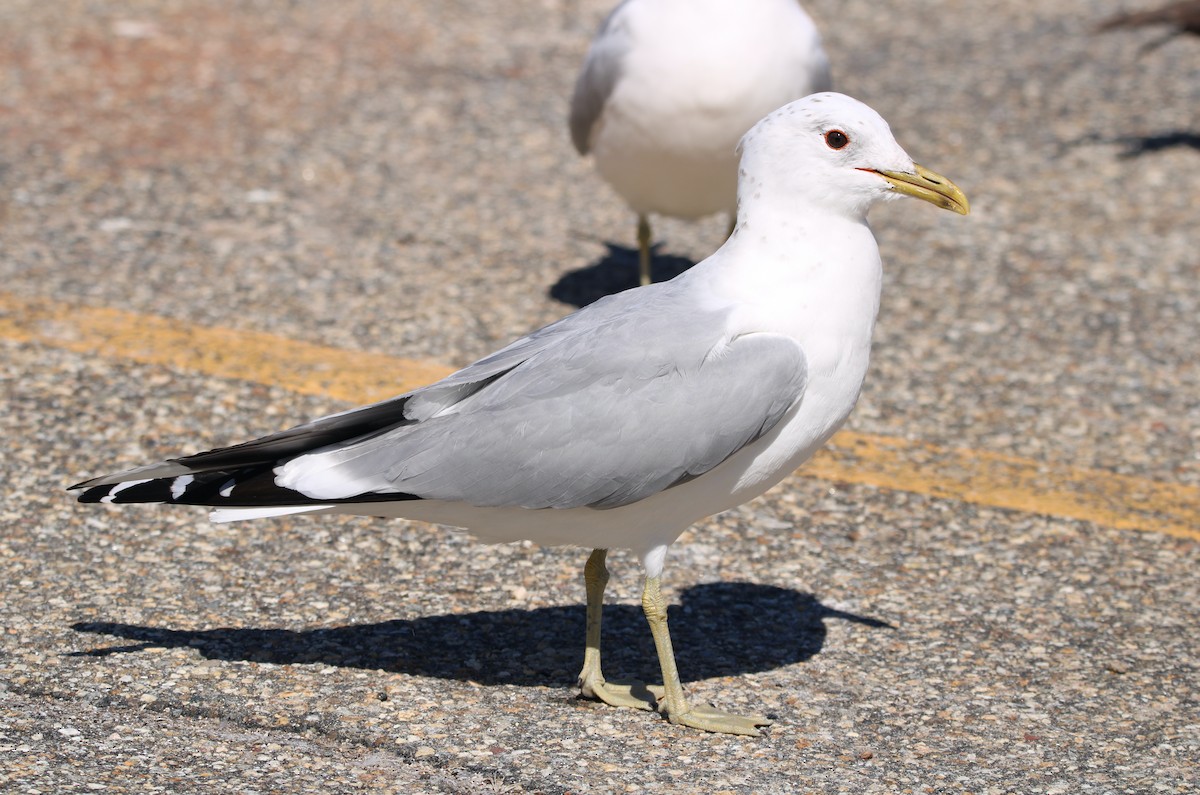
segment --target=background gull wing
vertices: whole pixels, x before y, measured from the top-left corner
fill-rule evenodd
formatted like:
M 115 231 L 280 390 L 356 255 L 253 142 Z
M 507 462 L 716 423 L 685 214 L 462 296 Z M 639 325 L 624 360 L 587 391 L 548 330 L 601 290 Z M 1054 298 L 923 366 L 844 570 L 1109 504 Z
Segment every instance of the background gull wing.
M 625 0 L 608 15 L 591 43 L 572 95 L 569 116 L 569 128 L 574 146 L 581 155 L 586 155 L 590 150 L 592 131 L 600 117 L 607 101 L 620 77 L 623 62 L 632 45 L 628 30 L 626 15 L 629 0 Z

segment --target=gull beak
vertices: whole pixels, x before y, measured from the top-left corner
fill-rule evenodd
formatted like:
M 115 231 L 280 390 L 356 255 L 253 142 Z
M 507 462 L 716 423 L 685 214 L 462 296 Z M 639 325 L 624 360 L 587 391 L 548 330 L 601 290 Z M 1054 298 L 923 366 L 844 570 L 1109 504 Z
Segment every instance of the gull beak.
M 969 203 L 965 195 L 953 182 L 937 173 L 914 163 L 913 173 L 906 172 L 871 169 L 860 169 L 877 174 L 890 183 L 897 192 L 927 201 L 939 207 L 965 215 L 969 214 Z

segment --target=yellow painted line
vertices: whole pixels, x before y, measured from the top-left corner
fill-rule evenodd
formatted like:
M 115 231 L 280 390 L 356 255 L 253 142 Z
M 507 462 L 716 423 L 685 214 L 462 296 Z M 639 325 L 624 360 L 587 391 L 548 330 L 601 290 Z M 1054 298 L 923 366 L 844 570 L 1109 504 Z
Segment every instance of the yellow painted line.
M 198 326 L 172 319 L 133 313 L 110 308 L 93 308 L 13 296 L 0 292 L 0 338 L 38 343 L 91 355 L 98 355 L 275 386 L 303 394 L 325 396 L 350 402 L 373 402 L 422 386 L 447 375 L 451 370 L 441 364 L 321 346 L 259 332 Z
M 1200 488 L 1116 474 L 1110 472 L 1042 462 L 988 451 L 948 447 L 884 436 L 842 431 L 821 451 L 802 467 L 799 473 L 819 478 L 865 484 L 987 506 L 1087 521 L 1114 528 L 1155 532 L 1200 541 Z
M 257 332 L 196 326 L 180 321 L 107 308 L 94 308 L 0 294 L 0 339 L 37 343 L 78 352 L 272 385 L 301 393 L 360 403 L 376 401 L 434 381 L 452 370 L 436 363 L 331 348 Z M 1107 527 L 1155 532 L 1200 541 L 1200 488 L 1032 460 L 983 451 L 948 447 L 844 430 L 800 470 L 800 475 L 915 493 L 987 506 L 1093 522 Z

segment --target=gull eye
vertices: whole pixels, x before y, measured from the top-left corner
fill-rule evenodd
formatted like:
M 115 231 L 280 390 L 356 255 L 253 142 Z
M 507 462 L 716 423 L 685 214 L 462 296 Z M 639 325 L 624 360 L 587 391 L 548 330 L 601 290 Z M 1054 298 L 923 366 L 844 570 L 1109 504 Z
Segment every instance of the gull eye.
M 831 149 L 840 150 L 847 146 L 850 142 L 849 137 L 843 131 L 835 129 L 825 133 L 824 138 L 826 143 Z

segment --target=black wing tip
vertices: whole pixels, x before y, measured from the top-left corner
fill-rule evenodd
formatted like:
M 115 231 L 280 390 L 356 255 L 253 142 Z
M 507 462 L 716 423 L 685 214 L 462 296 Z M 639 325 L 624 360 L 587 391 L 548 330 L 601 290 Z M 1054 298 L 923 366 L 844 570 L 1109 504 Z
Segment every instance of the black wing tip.
M 110 488 L 106 486 L 90 488 L 79 494 L 75 495 L 77 502 L 84 503 L 97 503 L 101 501 L 104 496 L 106 496 Z M 85 487 L 85 484 L 78 484 L 69 488 L 68 491 L 74 491 Z
M 103 486 L 110 486 L 114 484 L 103 484 L 108 476 L 101 476 L 89 478 L 74 484 L 66 488 L 67 491 L 77 491 L 83 489 L 91 489 Z
M 236 472 L 210 472 L 197 476 L 188 475 L 138 481 L 134 480 L 88 486 L 97 479 L 82 482 L 68 490 L 85 489 L 75 497 L 79 503 L 104 503 L 117 504 L 150 503 L 202 506 L 214 508 L 252 508 L 354 503 L 395 502 L 423 499 L 418 495 L 406 493 L 367 493 L 344 498 L 316 499 L 276 484 L 269 469 L 253 469 Z M 187 481 L 180 481 L 180 477 L 189 477 Z
M 128 481 L 115 484 L 105 484 L 87 488 L 86 483 L 80 485 L 86 489 L 76 497 L 79 503 L 150 503 L 173 502 L 172 485 L 176 478 L 165 478 L 132 483 Z

